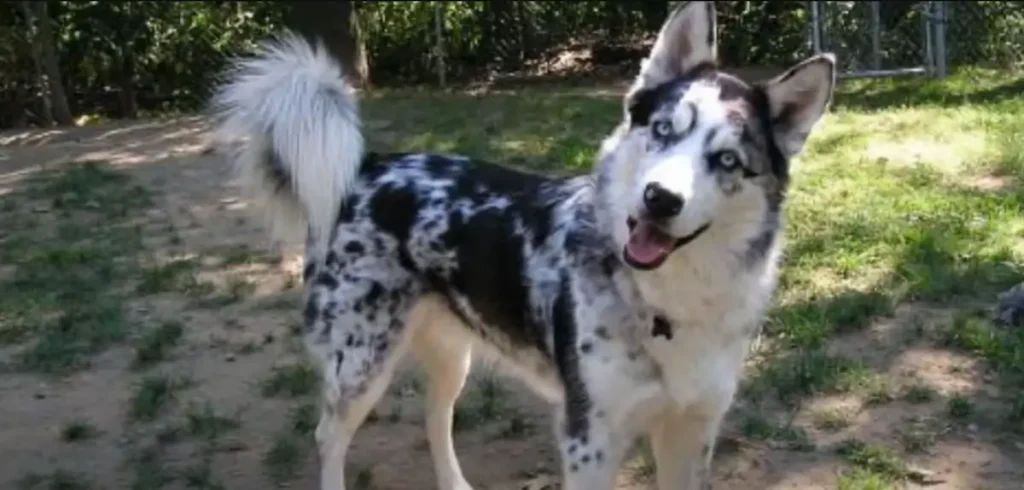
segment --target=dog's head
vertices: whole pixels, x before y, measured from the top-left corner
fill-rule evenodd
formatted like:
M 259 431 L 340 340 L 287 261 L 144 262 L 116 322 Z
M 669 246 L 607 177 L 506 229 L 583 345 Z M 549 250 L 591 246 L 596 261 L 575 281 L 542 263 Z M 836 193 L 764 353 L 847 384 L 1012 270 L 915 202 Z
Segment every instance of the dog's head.
M 717 69 L 716 18 L 714 3 L 693 1 L 677 7 L 667 20 L 625 101 L 625 121 L 616 136 L 607 141 L 601 178 L 617 238 L 626 262 L 638 269 L 656 269 L 674 252 L 714 227 L 731 228 L 727 235 L 752 240 L 763 230 L 765 220 L 776 215 L 788 180 L 788 160 L 802 150 L 805 140 L 828 107 L 835 82 L 835 59 L 830 55 L 818 55 L 801 62 L 770 81 L 750 85 Z

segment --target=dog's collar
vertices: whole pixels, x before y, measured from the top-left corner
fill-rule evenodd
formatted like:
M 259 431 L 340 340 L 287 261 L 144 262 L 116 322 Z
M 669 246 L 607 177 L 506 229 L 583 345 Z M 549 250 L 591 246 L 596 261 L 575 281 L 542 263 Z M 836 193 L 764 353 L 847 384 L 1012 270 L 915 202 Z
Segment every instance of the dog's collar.
M 673 336 L 672 324 L 663 316 L 659 314 L 654 316 L 653 321 L 652 336 L 656 338 L 663 335 L 667 340 L 672 340 Z

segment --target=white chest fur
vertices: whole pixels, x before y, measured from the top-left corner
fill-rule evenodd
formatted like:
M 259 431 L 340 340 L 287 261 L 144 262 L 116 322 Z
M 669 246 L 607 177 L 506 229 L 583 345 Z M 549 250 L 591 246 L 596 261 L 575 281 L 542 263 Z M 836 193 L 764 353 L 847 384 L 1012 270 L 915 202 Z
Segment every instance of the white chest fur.
M 665 394 L 677 406 L 690 406 L 694 404 L 709 404 L 709 408 L 722 408 L 730 403 L 740 377 L 744 358 L 770 300 L 776 282 L 775 249 L 761 266 L 750 267 L 739 262 L 741 255 L 711 248 L 715 240 L 709 240 L 704 244 L 694 243 L 692 249 L 667 263 L 658 271 L 638 277 L 637 285 L 643 298 L 671 323 L 672 338 L 649 336 L 643 343 L 648 354 L 660 367 Z

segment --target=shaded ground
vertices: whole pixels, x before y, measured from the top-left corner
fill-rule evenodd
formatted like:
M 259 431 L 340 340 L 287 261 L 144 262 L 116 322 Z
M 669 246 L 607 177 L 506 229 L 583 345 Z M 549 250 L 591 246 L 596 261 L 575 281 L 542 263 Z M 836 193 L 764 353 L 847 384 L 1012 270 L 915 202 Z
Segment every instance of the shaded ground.
M 314 489 L 316 461 L 311 432 L 315 422 L 315 374 L 304 365 L 295 332 L 299 323 L 297 245 L 272 250 L 217 155 L 203 155 L 204 120 L 183 119 L 115 124 L 63 131 L 0 134 L 0 488 L 263 489 L 283 485 Z M 790 238 L 785 276 L 763 349 L 751 361 L 743 395 L 731 413 L 716 465 L 717 488 L 877 489 L 924 485 L 945 489 L 1019 489 L 1024 472 L 1024 333 L 991 322 L 995 293 L 1021 280 L 1024 222 L 1020 177 L 1024 168 L 1022 102 L 997 95 L 1021 80 L 970 72 L 941 84 L 882 82 L 848 85 L 797 170 L 789 213 Z M 364 108 L 373 145 L 383 148 L 458 151 L 556 172 L 579 172 L 589 167 L 594 148 L 622 111 L 613 90 L 532 88 L 481 95 L 386 92 L 371 97 Z M 479 488 L 507 488 L 557 468 L 545 409 L 517 383 L 498 377 L 483 367 L 458 407 L 456 444 L 469 480 Z M 357 439 L 349 466 L 354 488 L 417 490 L 434 487 L 422 424 L 422 383 L 413 371 L 403 374 Z M 640 449 L 621 476 L 621 489 L 644 488 L 651 476 L 651 462 Z

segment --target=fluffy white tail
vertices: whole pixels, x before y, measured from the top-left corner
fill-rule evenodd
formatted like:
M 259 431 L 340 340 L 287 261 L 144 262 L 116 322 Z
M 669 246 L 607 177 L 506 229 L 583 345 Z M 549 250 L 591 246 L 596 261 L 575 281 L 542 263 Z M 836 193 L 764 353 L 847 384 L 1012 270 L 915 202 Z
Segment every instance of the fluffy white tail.
M 289 32 L 272 41 L 264 42 L 255 56 L 237 61 L 213 98 L 213 108 L 219 120 L 214 135 L 215 141 L 233 143 L 229 154 L 244 188 L 266 207 L 273 235 L 282 238 L 309 231 L 308 243 L 324 251 L 341 205 L 356 180 L 364 150 L 358 106 L 354 91 L 343 78 L 341 68 L 322 45 L 314 47 L 298 35 Z

